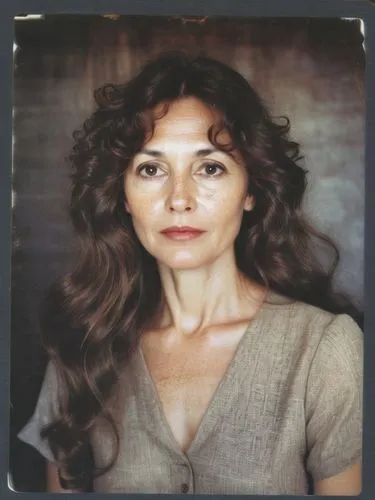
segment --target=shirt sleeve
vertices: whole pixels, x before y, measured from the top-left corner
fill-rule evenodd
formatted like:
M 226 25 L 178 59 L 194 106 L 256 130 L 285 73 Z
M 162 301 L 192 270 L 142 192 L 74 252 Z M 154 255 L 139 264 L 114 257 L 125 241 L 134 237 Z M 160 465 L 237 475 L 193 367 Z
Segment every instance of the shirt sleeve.
M 48 461 L 55 463 L 55 459 L 49 446 L 48 441 L 41 439 L 40 432 L 44 426 L 52 422 L 57 417 L 58 411 L 58 403 L 57 399 L 58 389 L 57 376 L 55 368 L 51 360 L 47 366 L 42 385 L 34 412 L 31 418 L 18 434 L 17 437 L 21 440 L 37 449 Z
M 321 480 L 338 474 L 356 463 L 361 462 L 362 450 L 362 414 L 363 386 L 363 334 L 354 321 L 347 315 L 337 315 L 324 333 L 315 354 L 311 367 L 307 386 L 306 405 L 307 469 L 314 480 Z

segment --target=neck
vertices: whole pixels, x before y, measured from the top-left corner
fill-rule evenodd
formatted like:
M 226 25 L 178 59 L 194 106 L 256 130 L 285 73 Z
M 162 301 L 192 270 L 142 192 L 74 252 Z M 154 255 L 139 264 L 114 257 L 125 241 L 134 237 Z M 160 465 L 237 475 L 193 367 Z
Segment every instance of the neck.
M 159 263 L 159 269 L 163 291 L 164 301 L 160 327 L 165 328 L 171 328 L 179 334 L 185 335 L 196 334 L 205 330 L 208 326 L 233 321 L 237 321 L 241 318 L 251 316 L 258 308 L 263 297 L 261 287 L 253 283 L 238 270 L 235 263 L 234 255 L 223 258 L 204 268 L 183 270 L 173 270 Z

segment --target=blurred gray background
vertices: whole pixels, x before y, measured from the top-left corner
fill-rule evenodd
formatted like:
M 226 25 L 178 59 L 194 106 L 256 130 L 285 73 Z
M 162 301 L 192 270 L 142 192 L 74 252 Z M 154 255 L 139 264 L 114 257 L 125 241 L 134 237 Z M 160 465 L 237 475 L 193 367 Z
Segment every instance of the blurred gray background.
M 31 448 L 15 439 L 16 434 L 31 415 L 38 395 L 46 361 L 38 340 L 38 309 L 44 289 L 71 265 L 72 233 L 67 214 L 69 198 L 69 167 L 64 159 L 72 146 L 72 131 L 80 126 L 93 108 L 93 90 L 102 84 L 127 80 L 151 57 L 164 50 L 183 49 L 195 53 L 204 53 L 231 65 L 249 79 L 275 116 L 287 114 L 291 121 L 293 138 L 301 143 L 305 166 L 310 172 L 310 183 L 305 202 L 305 210 L 316 226 L 335 239 L 341 251 L 342 259 L 337 277 L 337 286 L 350 294 L 363 309 L 364 198 L 364 125 L 365 121 L 364 80 L 365 60 L 359 22 L 336 19 L 265 19 L 119 17 L 54 15 L 39 21 L 16 21 L 15 40 L 19 47 L 15 60 L 14 81 L 13 243 L 11 388 L 12 410 L 10 465 L 16 490 L 35 491 L 43 489 L 43 459 Z

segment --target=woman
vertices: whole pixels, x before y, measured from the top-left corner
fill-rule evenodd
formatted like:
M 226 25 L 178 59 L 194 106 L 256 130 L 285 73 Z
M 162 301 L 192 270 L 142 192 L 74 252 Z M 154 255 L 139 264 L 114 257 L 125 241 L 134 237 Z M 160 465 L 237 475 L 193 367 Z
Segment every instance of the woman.
M 289 124 L 274 124 L 254 90 L 237 72 L 214 60 L 174 53 L 160 56 L 125 85 L 105 86 L 96 93 L 97 109 L 76 136 L 71 159 L 74 167 L 71 215 L 80 245 L 76 268 L 51 289 L 42 316 L 43 342 L 51 358 L 34 415 L 18 436 L 36 447 L 47 459 L 48 490 L 166 493 L 306 494 L 311 476 L 315 494 L 356 494 L 360 493 L 362 360 L 362 334 L 355 322 L 356 310 L 346 298 L 333 292 L 332 279 L 339 258 L 335 245 L 310 227 L 300 211 L 306 184 L 306 173 L 299 165 L 299 146 L 288 138 Z M 322 243 L 333 260 L 329 270 L 317 260 L 317 243 Z

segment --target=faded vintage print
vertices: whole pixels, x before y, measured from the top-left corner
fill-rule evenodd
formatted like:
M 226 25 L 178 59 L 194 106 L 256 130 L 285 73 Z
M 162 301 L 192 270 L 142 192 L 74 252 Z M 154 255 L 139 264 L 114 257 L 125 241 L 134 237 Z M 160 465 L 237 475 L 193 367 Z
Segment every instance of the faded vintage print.
M 10 475 L 15 491 L 139 493 L 358 495 L 361 490 L 363 347 L 363 310 L 365 62 L 363 23 L 358 19 L 323 19 L 45 15 L 15 22 L 13 199 L 12 320 Z

